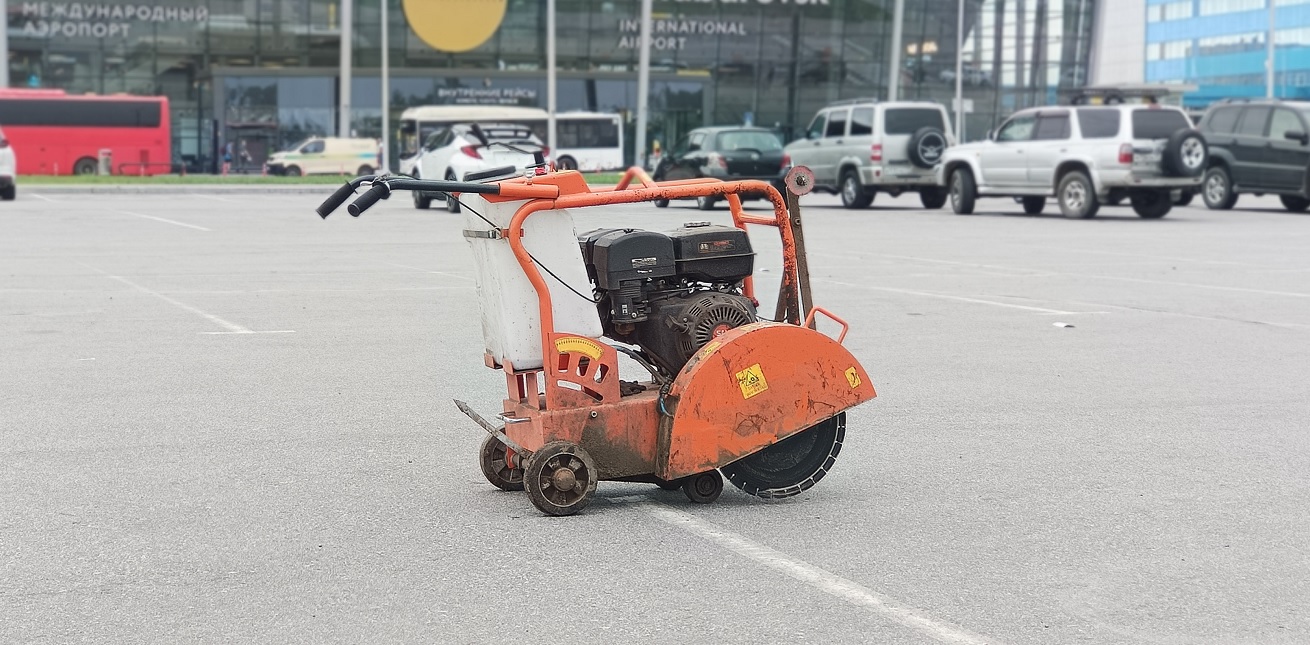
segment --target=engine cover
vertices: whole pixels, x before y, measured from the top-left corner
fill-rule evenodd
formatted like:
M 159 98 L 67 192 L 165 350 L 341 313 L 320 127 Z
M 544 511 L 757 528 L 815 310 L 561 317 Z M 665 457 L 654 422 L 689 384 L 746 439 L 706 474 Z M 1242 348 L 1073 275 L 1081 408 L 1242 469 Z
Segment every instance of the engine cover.
M 636 324 L 634 334 L 636 342 L 648 353 L 657 364 L 671 375 L 677 374 L 692 356 L 709 341 L 733 328 L 757 321 L 757 313 L 750 299 L 740 295 L 715 291 L 697 291 L 690 293 L 678 293 L 659 298 L 652 297 L 650 304 L 651 312 L 647 321 Z

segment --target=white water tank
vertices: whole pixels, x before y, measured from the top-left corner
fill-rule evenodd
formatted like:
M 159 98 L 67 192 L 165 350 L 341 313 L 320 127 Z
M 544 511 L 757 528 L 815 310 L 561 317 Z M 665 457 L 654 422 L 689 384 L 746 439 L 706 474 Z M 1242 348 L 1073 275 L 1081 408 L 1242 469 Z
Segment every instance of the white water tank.
M 487 352 L 502 365 L 507 363 L 520 370 L 542 368 L 541 324 L 537 294 L 513 253 L 507 240 L 466 236 L 474 256 L 476 285 L 480 307 L 482 329 Z M 555 331 L 596 338 L 603 334 L 596 305 L 591 299 L 593 292 L 576 235 L 572 216 L 568 210 L 535 212 L 524 222 L 524 246 L 538 262 L 538 270 L 547 284 L 551 295 Z M 466 193 L 461 195 L 466 231 L 489 231 L 495 228 L 506 229 L 515 213 L 526 201 L 491 203 L 479 195 Z M 475 212 L 490 220 L 491 224 L 477 216 Z

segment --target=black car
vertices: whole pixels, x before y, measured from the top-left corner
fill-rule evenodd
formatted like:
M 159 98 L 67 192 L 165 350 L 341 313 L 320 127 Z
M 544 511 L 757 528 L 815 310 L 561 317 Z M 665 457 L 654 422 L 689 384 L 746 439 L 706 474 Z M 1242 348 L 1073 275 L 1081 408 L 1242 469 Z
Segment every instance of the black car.
M 1310 208 L 1310 102 L 1267 100 L 1223 101 L 1210 107 L 1198 126 L 1209 144 L 1210 162 L 1200 192 L 1207 206 L 1212 209 L 1231 210 L 1241 193 L 1277 194 L 1288 211 L 1303 212 Z
M 655 180 L 660 181 L 710 177 L 730 181 L 754 179 L 770 183 L 781 192 L 784 188 L 783 179 L 791 161 L 784 152 L 780 134 L 768 129 L 754 127 L 728 126 L 699 128 L 691 131 L 668 153 L 660 160 L 653 174 Z M 696 199 L 698 207 L 703 210 L 712 209 L 719 198 L 701 197 Z M 762 194 L 742 194 L 742 199 L 763 198 Z M 655 205 L 662 208 L 668 206 L 669 200 L 656 200 Z

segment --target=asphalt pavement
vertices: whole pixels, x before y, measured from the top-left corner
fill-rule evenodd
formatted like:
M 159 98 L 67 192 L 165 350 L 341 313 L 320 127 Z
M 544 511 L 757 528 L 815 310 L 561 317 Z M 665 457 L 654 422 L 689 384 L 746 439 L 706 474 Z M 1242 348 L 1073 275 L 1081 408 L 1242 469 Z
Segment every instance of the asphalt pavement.
M 498 410 L 505 379 L 485 367 L 463 218 L 394 198 L 360 217 L 314 215 L 319 196 L 302 194 L 38 195 L 20 189 L 18 200 L 0 209 L 0 642 L 742 643 L 1267 644 L 1310 643 L 1310 215 L 1285 213 L 1274 199 L 1243 197 L 1231 213 L 1187 206 L 1155 222 L 1109 206 L 1093 221 L 1027 216 L 1011 200 L 985 200 L 973 217 L 921 209 L 912 194 L 848 212 L 830 195 L 802 201 L 816 301 L 851 322 L 847 345 L 870 373 L 880 397 L 850 412 L 845 446 L 830 476 L 797 498 L 767 503 L 731 488 L 707 507 L 647 484 L 601 483 L 594 505 L 573 518 L 543 517 L 522 493 L 500 492 L 483 481 L 475 455 L 484 434 L 450 403 L 457 397 L 488 413 Z M 689 202 L 662 209 L 637 204 L 578 212 L 578 230 L 609 224 L 668 230 L 686 221 L 728 216 L 700 212 Z M 777 284 L 779 244 L 767 228 L 755 232 L 760 291 Z

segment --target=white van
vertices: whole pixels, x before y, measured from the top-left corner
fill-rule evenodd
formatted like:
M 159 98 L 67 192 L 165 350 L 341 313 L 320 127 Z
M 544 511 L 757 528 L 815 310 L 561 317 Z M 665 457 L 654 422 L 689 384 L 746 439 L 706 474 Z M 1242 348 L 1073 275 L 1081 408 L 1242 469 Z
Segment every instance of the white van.
M 380 146 L 377 140 L 369 138 L 333 138 L 311 137 L 269 157 L 266 163 L 267 174 L 277 175 L 296 176 L 315 174 L 342 174 L 371 175 L 380 165 Z

